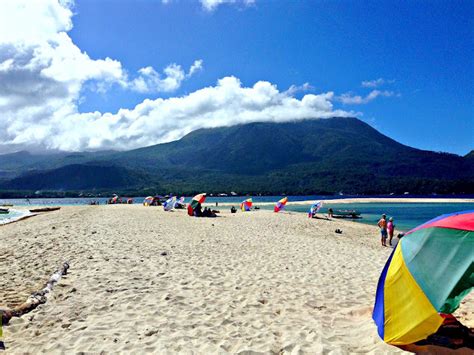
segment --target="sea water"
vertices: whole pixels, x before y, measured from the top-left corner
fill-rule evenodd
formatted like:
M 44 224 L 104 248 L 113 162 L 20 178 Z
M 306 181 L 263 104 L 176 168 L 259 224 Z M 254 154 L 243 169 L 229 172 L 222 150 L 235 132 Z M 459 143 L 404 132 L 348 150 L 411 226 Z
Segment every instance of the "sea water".
M 26 211 L 21 211 L 15 210 L 10 208 L 8 214 L 0 214 L 0 225 L 8 223 L 16 220 L 30 214 L 30 212 Z
M 474 203 L 352 203 L 348 204 L 333 204 L 325 206 L 318 212 L 325 215 L 329 206 L 333 211 L 342 210 L 355 210 L 361 213 L 361 218 L 353 221 L 374 225 L 376 225 L 382 214 L 386 214 L 388 218 L 393 217 L 396 228 L 395 233 L 400 232 L 405 232 L 438 216 L 455 212 L 470 210 L 474 210 Z M 310 206 L 289 205 L 286 210 L 301 212 L 308 212 Z
M 386 214 L 388 218 L 393 217 L 396 228 L 396 232 L 405 232 L 431 219 L 443 214 L 469 210 L 474 210 L 474 203 L 389 203 L 386 202 L 382 203 L 346 203 L 326 205 L 320 210 L 319 214 L 326 214 L 330 206 L 334 211 L 341 210 L 355 210 L 361 213 L 361 219 L 353 220 L 357 222 L 376 225 L 382 214 Z M 57 206 L 87 205 L 92 201 L 97 201 L 101 204 L 105 204 L 108 198 L 43 198 L 41 199 L 0 199 L 0 206 L 3 204 L 12 204 L 16 206 L 34 205 Z M 249 197 L 235 196 L 227 196 L 223 197 L 207 197 L 206 203 L 235 203 L 235 207 L 238 208 L 241 201 Z M 334 196 L 288 196 L 288 200 L 293 202 L 298 201 L 334 199 Z M 282 196 L 257 196 L 252 198 L 255 206 L 264 202 L 277 202 Z M 285 209 L 289 211 L 307 213 L 311 204 L 307 205 L 288 205 Z M 4 215 L 0 213 L 0 220 L 15 217 L 15 215 L 11 214 Z M 134 203 L 142 203 L 144 197 L 133 197 Z M 272 209 L 272 205 L 260 205 L 264 209 Z M 220 205 L 217 209 L 229 208 Z M 190 196 L 184 201 L 189 202 Z

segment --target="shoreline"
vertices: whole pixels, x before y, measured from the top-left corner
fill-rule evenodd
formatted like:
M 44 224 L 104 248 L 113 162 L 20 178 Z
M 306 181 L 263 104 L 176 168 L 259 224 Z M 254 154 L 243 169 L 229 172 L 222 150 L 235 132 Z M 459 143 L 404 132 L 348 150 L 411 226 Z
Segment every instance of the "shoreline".
M 388 203 L 386 204 L 395 203 L 450 203 L 474 203 L 474 199 L 458 198 L 387 198 L 380 198 L 369 197 L 365 198 L 353 198 L 318 200 L 288 201 L 286 205 L 311 205 L 318 201 L 322 201 L 324 205 L 350 204 L 359 203 Z M 274 205 L 278 201 L 272 202 L 262 202 L 254 201 L 254 205 L 260 205 L 267 206 Z M 240 202 L 219 202 L 219 206 L 231 206 L 240 204 Z M 215 205 L 215 202 L 205 202 L 203 205 L 207 207 Z
M 16 222 L 30 218 L 37 215 L 35 213 L 29 212 L 27 209 L 26 211 L 17 209 L 11 209 L 11 211 L 18 212 L 22 213 L 21 214 L 17 216 L 9 218 L 1 219 L 0 220 L 0 227 L 3 226 Z

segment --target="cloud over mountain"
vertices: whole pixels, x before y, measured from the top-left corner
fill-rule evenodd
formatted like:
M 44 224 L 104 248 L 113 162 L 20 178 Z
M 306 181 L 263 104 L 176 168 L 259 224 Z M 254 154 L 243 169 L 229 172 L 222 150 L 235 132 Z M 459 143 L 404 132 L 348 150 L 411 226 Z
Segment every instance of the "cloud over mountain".
M 278 90 L 276 86 L 268 82 L 260 81 L 247 88 L 236 77 L 224 77 L 215 85 L 198 90 L 186 96 L 152 100 L 147 99 L 131 110 L 123 109 L 114 114 L 97 112 L 81 113 L 72 110 L 66 111 L 50 112 L 50 119 L 31 121 L 18 120 L 15 125 L 11 125 L 9 131 L 15 138 L 9 142 L 27 146 L 32 144 L 54 149 L 70 150 L 129 149 L 177 139 L 198 128 L 226 126 L 235 124 L 262 121 L 279 122 L 310 118 L 328 118 L 334 116 L 349 116 L 347 112 L 333 109 L 331 92 L 318 95 L 308 94 L 298 99 Z
M 220 79 L 215 86 L 206 87 L 181 97 L 147 99 L 132 109 L 120 109 L 117 113 L 79 112 L 78 105 L 81 91 L 86 83 L 97 91 L 106 92 L 113 84 L 124 90 L 133 90 L 145 93 L 172 92 L 178 89 L 183 81 L 202 70 L 203 60 L 196 60 L 186 72 L 180 65 L 173 63 L 166 67 L 161 75 L 151 66 L 143 67 L 132 79 L 117 59 L 93 59 L 73 42 L 67 32 L 72 29 L 73 3 L 69 1 L 44 0 L 40 3 L 24 0 L 0 1 L 0 113 L 0 153 L 23 149 L 97 150 L 102 149 L 128 149 L 178 139 L 190 131 L 203 127 L 213 127 L 259 121 L 280 121 L 338 116 L 346 116 L 351 113 L 332 109 L 333 93 L 307 94 L 300 99 L 295 98 L 296 86 L 287 91 L 279 91 L 276 86 L 266 81 L 259 81 L 250 87 L 243 86 L 239 79 L 231 76 Z

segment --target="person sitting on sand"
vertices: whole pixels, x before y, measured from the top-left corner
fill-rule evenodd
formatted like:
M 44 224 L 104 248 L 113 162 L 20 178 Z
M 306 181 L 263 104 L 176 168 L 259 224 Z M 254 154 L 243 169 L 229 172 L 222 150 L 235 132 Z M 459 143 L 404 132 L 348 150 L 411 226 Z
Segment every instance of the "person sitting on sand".
M 216 215 L 213 211 L 212 212 L 210 208 L 205 207 L 202 213 L 202 217 L 216 217 Z
M 383 214 L 381 219 L 378 221 L 377 225 L 379 226 L 381 235 L 381 240 L 382 246 L 388 246 L 386 245 L 387 233 L 387 225 L 386 216 L 387 215 Z
M 233 206 L 232 206 L 230 211 L 232 212 L 230 213 L 236 213 L 236 208 Z
M 394 230 L 395 226 L 393 222 L 393 217 L 390 217 L 387 226 L 387 230 L 389 238 L 389 244 L 391 247 L 392 243 L 392 239 L 394 234 Z
M 199 203 L 194 211 L 194 216 L 198 217 L 202 217 L 203 213 L 201 208 L 202 208 L 200 203 Z

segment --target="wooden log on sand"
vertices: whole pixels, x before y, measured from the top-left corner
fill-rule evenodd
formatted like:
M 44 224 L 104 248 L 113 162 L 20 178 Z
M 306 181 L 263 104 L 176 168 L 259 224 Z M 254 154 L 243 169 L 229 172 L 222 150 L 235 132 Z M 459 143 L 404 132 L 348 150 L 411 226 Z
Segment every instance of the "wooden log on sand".
M 25 314 L 33 310 L 41 304 L 44 304 L 47 300 L 48 296 L 52 290 L 55 284 L 61 279 L 64 274 L 65 276 L 70 265 L 66 262 L 64 262 L 61 268 L 54 272 L 43 289 L 37 292 L 34 292 L 25 302 L 11 310 L 0 310 L 1 314 L 2 324 L 7 325 L 12 317 L 20 317 Z

